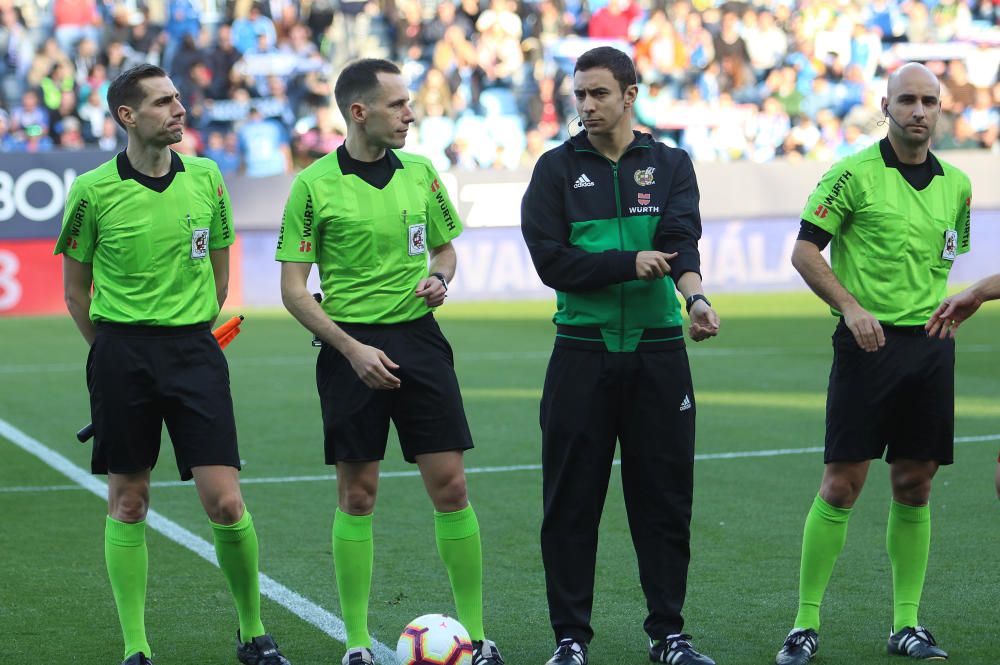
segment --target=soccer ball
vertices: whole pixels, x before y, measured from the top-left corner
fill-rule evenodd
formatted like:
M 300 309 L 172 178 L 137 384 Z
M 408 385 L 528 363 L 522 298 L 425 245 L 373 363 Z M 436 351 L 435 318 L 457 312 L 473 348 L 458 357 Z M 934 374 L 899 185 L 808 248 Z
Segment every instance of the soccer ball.
M 473 647 L 468 631 L 455 619 L 441 614 L 429 614 L 417 618 L 410 622 L 403 631 L 397 644 L 396 652 L 399 665 L 472 665 Z

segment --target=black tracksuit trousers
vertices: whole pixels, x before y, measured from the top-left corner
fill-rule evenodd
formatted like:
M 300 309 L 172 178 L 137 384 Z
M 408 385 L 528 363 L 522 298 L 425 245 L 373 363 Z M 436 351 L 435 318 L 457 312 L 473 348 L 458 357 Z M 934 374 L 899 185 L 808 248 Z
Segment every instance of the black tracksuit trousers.
M 694 460 L 695 404 L 688 359 L 682 343 L 669 350 L 619 353 L 561 346 L 558 339 L 546 373 L 540 413 L 543 442 L 542 454 L 544 510 L 541 539 L 551 623 L 557 639 L 570 638 L 585 643 L 592 639 L 591 617 L 598 531 L 617 441 L 621 443 L 621 471 L 627 515 L 649 613 L 644 623 L 645 632 L 655 641 L 681 631 L 688 567 Z

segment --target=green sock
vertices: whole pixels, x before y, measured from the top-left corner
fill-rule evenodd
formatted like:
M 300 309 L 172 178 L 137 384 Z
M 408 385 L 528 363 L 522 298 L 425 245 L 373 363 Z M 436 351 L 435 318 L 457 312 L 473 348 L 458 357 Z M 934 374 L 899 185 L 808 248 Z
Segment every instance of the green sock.
M 910 506 L 892 500 L 890 507 L 886 536 L 886 545 L 892 568 L 894 606 L 893 633 L 907 626 L 914 627 L 918 625 L 918 610 L 928 562 L 931 528 L 929 506 Z
M 435 533 L 439 553 L 448 573 L 452 588 L 459 620 L 468 631 L 472 640 L 479 641 L 484 640 L 482 583 L 483 577 L 482 556 L 479 525 L 471 504 L 456 512 L 444 513 L 435 511 Z
M 368 607 L 372 576 L 374 552 L 373 541 L 373 514 L 358 516 L 348 514 L 336 509 L 333 527 L 333 557 L 341 610 L 347 633 L 346 647 L 351 648 L 364 647 L 371 648 L 372 644 L 368 629 Z
M 245 642 L 266 633 L 260 617 L 259 558 L 258 540 L 249 510 L 244 509 L 243 516 L 233 525 L 222 525 L 211 522 L 218 564 L 222 570 L 235 603 L 239 619 L 240 639 Z
M 145 540 L 145 521 L 134 523 L 119 522 L 108 515 L 106 520 L 105 537 L 105 556 L 108 573 L 117 608 L 125 645 L 124 659 L 141 652 L 148 657 L 152 655 L 145 631 L 144 618 L 144 608 L 147 585 L 148 551 Z
M 847 530 L 851 509 L 834 507 L 817 495 L 806 518 L 802 544 L 799 590 L 799 605 L 794 628 L 811 628 L 818 631 L 820 624 L 820 605 L 837 559 L 846 541 Z

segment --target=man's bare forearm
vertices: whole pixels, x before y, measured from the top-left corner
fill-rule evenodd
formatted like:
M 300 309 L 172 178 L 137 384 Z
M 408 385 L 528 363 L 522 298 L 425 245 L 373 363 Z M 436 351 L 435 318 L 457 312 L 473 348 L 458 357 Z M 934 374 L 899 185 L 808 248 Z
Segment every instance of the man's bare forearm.
M 84 295 L 80 294 L 67 294 L 66 300 L 67 308 L 74 322 L 88 345 L 92 345 L 96 335 L 96 330 L 94 325 L 89 316 L 89 312 L 91 301 L 90 293 Z
M 457 254 L 452 244 L 450 242 L 437 248 L 430 249 L 430 259 L 429 274 L 440 273 L 444 275 L 445 279 L 449 282 L 453 279 L 457 268 Z
M 306 293 L 288 297 L 283 296 L 283 302 L 286 308 L 302 325 L 324 342 L 335 348 L 341 354 L 346 355 L 358 342 L 333 322 L 329 318 L 321 307 L 307 291 Z
M 792 264 L 812 290 L 825 302 L 842 313 L 848 308 L 858 305 L 857 301 L 841 284 L 821 253 L 817 245 L 809 241 L 803 240 L 797 240 L 792 254 Z
M 703 294 L 703 288 L 701 276 L 697 272 L 691 271 L 686 271 L 676 282 L 678 289 L 685 299 L 695 294 Z
M 288 311 L 307 329 L 324 342 L 332 346 L 343 355 L 347 355 L 350 350 L 359 343 L 333 322 L 307 289 L 304 276 L 300 284 L 297 278 L 283 271 L 281 287 L 282 302 Z
M 975 297 L 982 301 L 987 301 L 1000 299 L 1000 272 L 998 274 L 982 279 L 975 283 L 970 288 Z
M 63 275 L 64 299 L 71 317 L 88 345 L 92 345 L 96 336 L 96 329 L 89 316 L 89 312 L 92 300 L 91 291 L 93 273 L 91 264 L 79 262 L 67 256 L 63 261 Z

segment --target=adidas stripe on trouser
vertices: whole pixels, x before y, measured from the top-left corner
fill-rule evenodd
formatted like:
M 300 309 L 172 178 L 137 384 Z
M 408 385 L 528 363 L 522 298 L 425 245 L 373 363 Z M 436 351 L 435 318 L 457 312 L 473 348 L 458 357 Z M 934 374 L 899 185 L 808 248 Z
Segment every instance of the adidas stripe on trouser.
M 692 498 L 695 421 L 694 397 L 686 352 L 682 349 L 652 352 L 612 353 L 556 346 L 549 362 L 541 405 L 544 513 L 541 542 L 551 623 L 556 637 L 588 642 L 594 634 L 590 625 L 599 521 L 606 495 L 617 440 L 621 441 L 622 478 L 627 512 L 649 614 L 643 627 L 654 641 L 681 632 L 689 558 L 689 528 Z M 686 397 L 690 406 L 681 410 Z

